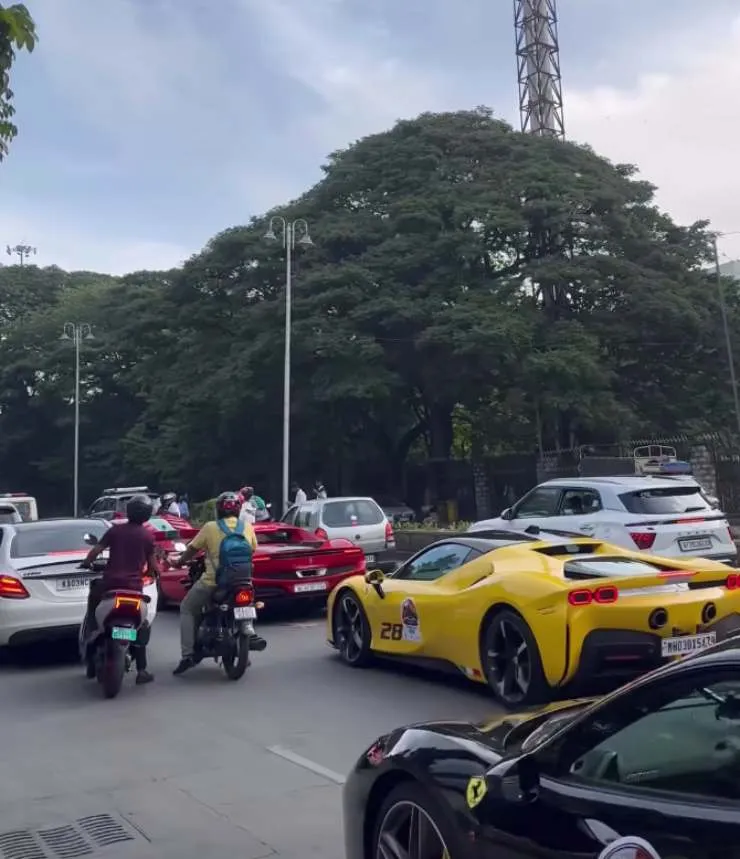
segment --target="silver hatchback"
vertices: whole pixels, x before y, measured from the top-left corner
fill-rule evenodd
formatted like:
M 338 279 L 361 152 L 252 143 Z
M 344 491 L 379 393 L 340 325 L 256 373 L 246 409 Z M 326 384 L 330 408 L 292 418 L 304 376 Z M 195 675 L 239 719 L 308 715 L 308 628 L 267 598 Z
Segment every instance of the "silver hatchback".
M 349 540 L 363 549 L 368 564 L 372 564 L 382 559 L 384 553 L 395 551 L 395 539 L 391 523 L 375 500 L 368 497 L 330 497 L 332 498 L 311 500 L 291 507 L 286 513 L 282 521 L 315 533 L 320 536 L 330 540 L 342 538 Z

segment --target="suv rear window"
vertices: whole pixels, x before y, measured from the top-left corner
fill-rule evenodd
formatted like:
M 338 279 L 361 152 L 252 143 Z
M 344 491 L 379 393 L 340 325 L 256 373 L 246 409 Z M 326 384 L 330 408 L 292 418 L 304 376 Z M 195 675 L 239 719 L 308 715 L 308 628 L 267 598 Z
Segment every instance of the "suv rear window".
M 377 525 L 382 523 L 384 519 L 384 514 L 378 505 L 371 501 L 359 499 L 348 501 L 330 501 L 323 505 L 322 520 L 324 525 L 335 528 L 350 527 L 357 525 Z
M 691 512 L 703 512 L 714 510 L 702 493 L 699 487 L 687 486 L 678 486 L 674 487 L 649 489 L 626 493 L 619 496 L 625 507 L 630 513 L 641 514 L 681 514 Z
M 100 521 L 87 521 L 74 526 L 64 525 L 60 526 L 51 524 L 44 526 L 35 526 L 28 528 L 23 528 L 19 525 L 11 545 L 11 557 L 18 558 L 32 557 L 61 552 L 87 551 L 91 547 L 84 542 L 84 535 L 90 533 L 99 538 L 107 530 L 107 526 Z

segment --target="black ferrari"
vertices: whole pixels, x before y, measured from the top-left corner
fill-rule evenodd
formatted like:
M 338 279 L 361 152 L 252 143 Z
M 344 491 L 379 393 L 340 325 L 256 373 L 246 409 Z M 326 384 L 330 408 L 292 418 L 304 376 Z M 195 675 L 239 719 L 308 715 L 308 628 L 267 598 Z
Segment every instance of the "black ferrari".
M 604 698 L 564 702 L 518 716 L 507 715 L 488 724 L 430 723 L 401 728 L 380 738 L 359 758 L 343 789 L 346 859 L 609 859 L 740 859 L 740 636 L 724 642 L 696 656 L 662 667 Z

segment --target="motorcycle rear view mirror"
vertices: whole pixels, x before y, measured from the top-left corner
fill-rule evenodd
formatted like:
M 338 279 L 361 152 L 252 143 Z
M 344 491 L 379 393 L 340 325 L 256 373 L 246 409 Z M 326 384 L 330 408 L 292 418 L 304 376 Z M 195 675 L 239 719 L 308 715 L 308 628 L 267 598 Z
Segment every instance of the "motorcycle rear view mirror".
M 83 538 L 83 542 L 88 545 L 93 546 L 98 543 L 98 539 L 95 535 L 90 533 L 86 533 Z

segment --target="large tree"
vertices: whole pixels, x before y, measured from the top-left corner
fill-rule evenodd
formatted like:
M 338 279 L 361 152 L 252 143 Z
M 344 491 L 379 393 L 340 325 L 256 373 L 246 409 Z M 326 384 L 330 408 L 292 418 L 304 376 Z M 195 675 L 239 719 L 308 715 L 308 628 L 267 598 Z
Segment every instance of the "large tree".
M 308 219 L 315 245 L 295 250 L 293 292 L 292 462 L 295 477 L 324 479 L 334 490 L 374 492 L 401 488 L 409 461 L 514 452 L 724 428 L 731 413 L 716 294 L 702 267 L 709 253 L 706 224 L 678 227 L 653 204 L 653 189 L 628 167 L 612 165 L 586 148 L 522 135 L 483 109 L 407 120 L 329 157 L 322 180 L 292 204 L 219 234 L 179 271 L 138 273 L 120 279 L 27 266 L 0 269 L 0 469 L 4 487 L 34 490 L 68 505 L 71 483 L 73 361 L 71 351 L 58 338 L 64 321 L 77 319 L 94 325 L 95 340 L 84 346 L 82 367 L 83 500 L 111 481 L 188 488 L 195 497 L 250 481 L 277 500 L 280 487 L 285 286 L 284 251 L 263 239 L 272 215 Z M 728 296 L 731 325 L 738 327 L 740 312 L 735 293 Z
M 9 145 L 17 134 L 17 128 L 13 121 L 15 110 L 13 103 L 13 93 L 10 87 L 10 73 L 18 51 L 22 50 L 33 51 L 37 41 L 35 25 L 28 9 L 24 4 L 15 4 L 10 6 L 0 5 L 0 162 L 7 154 Z

